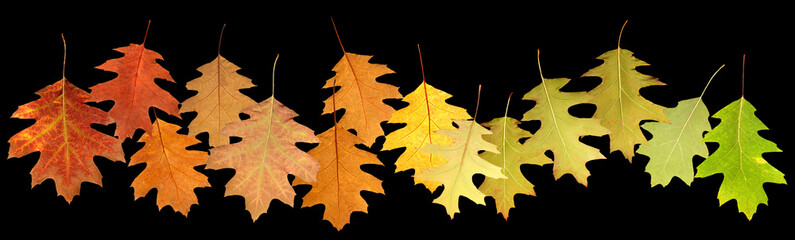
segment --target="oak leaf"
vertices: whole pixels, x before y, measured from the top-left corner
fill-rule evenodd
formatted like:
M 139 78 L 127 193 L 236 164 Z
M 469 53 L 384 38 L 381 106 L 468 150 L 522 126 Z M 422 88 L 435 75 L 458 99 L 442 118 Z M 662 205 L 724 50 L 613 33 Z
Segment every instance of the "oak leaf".
M 336 94 L 336 107 L 332 102 L 331 96 L 324 101 L 325 106 L 322 113 L 331 113 L 344 107 L 346 117 L 339 120 L 339 123 L 343 129 L 354 129 L 356 133 L 368 146 L 373 144 L 378 136 L 385 135 L 380 126 L 381 122 L 389 120 L 395 111 L 392 107 L 383 103 L 383 99 L 398 99 L 402 97 L 398 91 L 398 87 L 389 84 L 377 82 L 376 78 L 386 74 L 395 73 L 384 64 L 374 64 L 369 62 L 372 56 L 345 52 L 343 58 L 331 69 L 337 74 L 328 80 L 322 88 L 340 87 Z
M 547 158 L 527 158 L 527 152 L 519 140 L 531 137 L 531 133 L 519 127 L 520 121 L 507 116 L 508 107 L 506 104 L 506 113 L 504 117 L 496 118 L 481 125 L 488 128 L 494 133 L 482 136 L 485 141 L 495 144 L 499 153 L 495 153 L 487 151 L 482 152 L 480 156 L 487 161 L 497 166 L 502 168 L 501 173 L 507 177 L 501 179 L 485 178 L 479 189 L 485 194 L 494 198 L 496 206 L 497 212 L 502 214 L 504 218 L 508 218 L 510 209 L 514 207 L 514 196 L 517 194 L 526 194 L 535 196 L 534 186 L 523 175 L 520 168 L 522 164 L 530 164 L 541 165 L 548 164 L 553 162 Z
M 198 114 L 188 127 L 189 131 L 188 136 L 194 136 L 202 132 L 209 132 L 209 146 L 217 146 L 229 144 L 229 137 L 220 133 L 222 128 L 228 123 L 240 121 L 238 113 L 245 108 L 255 104 L 254 100 L 239 92 L 238 89 L 250 88 L 255 86 L 250 79 L 236 73 L 240 68 L 230 62 L 219 54 L 216 59 L 198 68 L 203 75 L 196 79 L 190 81 L 185 85 L 188 89 L 198 91 L 197 95 L 187 99 L 181 104 L 180 113 L 196 111 Z
M 423 81 L 415 90 L 404 97 L 403 101 L 410 103 L 407 107 L 397 110 L 392 116 L 388 123 L 406 123 L 406 126 L 388 134 L 383 145 L 383 150 L 388 150 L 405 147 L 405 151 L 399 156 L 395 163 L 397 172 L 412 169 L 417 172 L 422 169 L 440 166 L 445 162 L 443 158 L 418 150 L 428 144 L 448 145 L 453 143 L 453 139 L 434 132 L 440 129 L 455 129 L 452 119 L 467 119 L 471 118 L 465 109 L 451 105 L 445 102 L 451 95 L 432 86 Z M 441 184 L 437 182 L 427 181 L 417 179 L 417 183 L 422 183 L 432 191 Z
M 117 77 L 109 81 L 98 84 L 90 88 L 92 97 L 91 101 L 97 102 L 111 100 L 115 102 L 109 113 L 116 123 L 116 130 L 115 135 L 122 139 L 132 137 L 136 129 L 141 128 L 147 132 L 151 131 L 152 126 L 148 111 L 150 107 L 156 107 L 171 115 L 179 117 L 178 101 L 166 91 L 155 84 L 155 78 L 175 82 L 168 71 L 155 61 L 164 59 L 160 54 L 144 47 L 143 43 L 116 48 L 115 50 L 124 54 L 123 57 L 109 60 L 96 68 L 103 70 L 118 73 Z
M 587 103 L 593 97 L 584 92 L 564 92 L 559 90 L 568 83 L 571 79 L 563 78 L 546 79 L 541 72 L 541 66 L 539 60 L 539 72 L 542 80 L 540 84 L 524 95 L 523 99 L 535 101 L 535 106 L 524 114 L 522 121 L 540 120 L 541 124 L 540 128 L 523 145 L 530 161 L 542 161 L 535 158 L 549 158 L 544 154 L 547 150 L 552 152 L 554 157 L 553 175 L 557 179 L 566 174 L 571 174 L 580 183 L 586 186 L 588 185 L 587 179 L 590 173 L 586 167 L 586 163 L 593 160 L 606 158 L 597 149 L 581 142 L 580 138 L 584 136 L 600 136 L 611 133 L 608 129 L 601 125 L 599 119 L 593 118 L 578 118 L 569 114 L 568 109 L 575 105 Z
M 207 169 L 231 168 L 235 170 L 235 175 L 226 186 L 226 196 L 235 195 L 243 196 L 246 201 L 246 207 L 251 214 L 254 220 L 267 211 L 271 200 L 276 199 L 292 206 L 296 194 L 288 180 L 288 174 L 310 182 L 315 181 L 320 166 L 318 162 L 309 154 L 296 147 L 296 142 L 315 143 L 320 142 L 311 129 L 294 121 L 298 114 L 280 102 L 273 95 L 262 102 L 241 110 L 251 118 L 241 121 L 230 122 L 219 132 L 225 136 L 236 136 L 241 137 L 241 141 L 233 144 L 222 145 L 212 149 L 207 164 Z
M 706 87 L 700 97 L 680 101 L 676 107 L 665 109 L 666 116 L 670 119 L 671 124 L 656 122 L 647 122 L 641 126 L 653 136 L 647 145 L 640 145 L 636 153 L 648 156 L 649 160 L 645 170 L 651 175 L 651 186 L 661 185 L 666 187 L 674 177 L 677 177 L 689 186 L 693 179 L 694 174 L 692 157 L 698 155 L 706 158 L 710 154 L 703 140 L 703 133 L 712 130 L 709 121 L 709 112 L 702 100 L 703 95 L 706 91 Z M 711 77 L 706 86 L 711 82 Z
M 250 79 L 237 73 L 240 68 L 220 55 L 221 38 L 226 25 L 223 26 L 219 40 L 219 47 L 217 57 L 212 61 L 197 68 L 203 75 L 186 83 L 186 89 L 198 91 L 197 94 L 181 103 L 180 113 L 191 112 L 197 112 L 197 116 L 188 127 L 190 136 L 194 136 L 202 132 L 208 132 L 210 146 L 219 146 L 231 143 L 228 137 L 220 132 L 227 123 L 240 121 L 239 113 L 245 108 L 257 104 L 254 100 L 243 94 L 238 90 L 254 87 Z
M 501 172 L 501 168 L 484 160 L 477 154 L 480 150 L 498 153 L 497 146 L 482 139 L 484 135 L 493 133 L 473 120 L 463 120 L 457 119 L 453 121 L 460 127 L 456 129 L 442 129 L 435 131 L 450 138 L 454 141 L 451 145 L 428 144 L 419 150 L 442 157 L 446 160 L 445 164 L 435 168 L 422 169 L 414 178 L 439 182 L 443 184 L 444 189 L 440 196 L 433 202 L 445 206 L 449 216 L 453 218 L 455 213 L 459 213 L 459 197 L 463 196 L 478 204 L 485 205 L 485 194 L 479 191 L 472 181 L 472 177 L 479 173 L 491 178 L 507 178 Z
M 680 101 L 676 107 L 664 110 L 672 123 L 648 122 L 641 126 L 651 133 L 653 137 L 646 145 L 641 145 L 636 153 L 648 156 L 649 160 L 645 170 L 651 175 L 651 186 L 659 185 L 666 186 L 676 176 L 689 186 L 693 179 L 694 174 L 692 158 L 696 155 L 707 157 L 709 152 L 705 143 L 701 141 L 703 133 L 712 129 L 708 120 L 709 114 L 708 110 L 699 97 Z
M 723 174 L 723 180 L 718 193 L 718 198 L 721 205 L 733 199 L 737 200 L 738 211 L 744 214 L 750 220 L 754 215 L 759 204 L 767 204 L 767 196 L 763 187 L 764 183 L 773 183 L 786 184 L 783 173 L 772 166 L 763 158 L 762 153 L 781 152 L 775 143 L 765 139 L 758 135 L 758 131 L 769 129 L 755 116 L 756 109 L 743 96 L 717 112 L 712 116 L 721 120 L 720 124 L 705 135 L 703 141 L 708 142 L 715 142 L 719 144 L 718 149 L 708 157 L 697 168 L 697 172 L 695 177 L 702 178 L 717 174 Z
M 102 186 L 102 176 L 93 161 L 94 156 L 102 156 L 114 161 L 124 161 L 123 151 L 121 147 L 121 140 L 102 133 L 89 126 L 94 123 L 107 125 L 113 122 L 108 113 L 85 104 L 90 95 L 64 78 L 36 92 L 41 98 L 29 103 L 22 105 L 12 114 L 12 118 L 36 120 L 35 124 L 10 137 L 8 158 L 18 158 L 37 151 L 41 153 L 38 161 L 31 171 L 31 185 L 35 186 L 50 178 L 55 181 L 56 192 L 61 195 L 69 202 L 80 193 L 81 182 L 90 182 Z
M 634 57 L 634 53 L 620 47 L 620 35 L 618 48 L 607 52 L 596 58 L 603 60 L 603 64 L 586 72 L 583 77 L 590 76 L 602 78 L 602 82 L 588 93 L 595 96 L 590 102 L 596 105 L 596 110 L 593 117 L 601 120 L 601 124 L 610 130 L 610 152 L 621 151 L 624 157 L 631 162 L 634 155 L 634 145 L 648 143 L 640 128 L 640 122 L 644 120 L 652 120 L 665 123 L 670 123 L 664 112 L 665 107 L 653 103 L 640 95 L 640 89 L 651 86 L 660 85 L 666 85 L 655 78 L 638 72 L 637 67 L 650 65 L 645 62 Z
M 396 86 L 374 81 L 379 76 L 394 72 L 382 64 L 369 64 L 370 56 L 349 53 L 345 51 L 335 25 L 334 29 L 344 55 L 340 61 L 333 69 L 337 74 L 328 80 L 323 88 L 331 88 L 332 94 L 325 102 L 323 113 L 333 114 L 334 126 L 319 135 L 320 145 L 307 152 L 320 163 L 321 167 L 317 174 L 317 181 L 309 183 L 296 178 L 294 184 L 311 184 L 312 188 L 303 199 L 307 206 L 324 204 L 325 208 L 324 219 L 328 220 L 335 228 L 340 229 L 350 222 L 350 215 L 355 211 L 367 212 L 367 204 L 361 196 L 361 191 L 369 191 L 377 193 L 384 193 L 380 180 L 361 170 L 361 165 L 370 164 L 380 164 L 376 155 L 356 147 L 357 143 L 372 145 L 377 137 L 384 134 L 379 123 L 389 119 L 395 110 L 382 102 L 384 98 L 401 98 Z M 341 108 L 345 108 L 345 113 L 338 121 L 337 112 Z M 351 128 L 355 129 L 357 136 L 346 130 Z M 338 92 L 336 86 L 340 87 Z
M 307 182 L 296 178 L 294 184 L 311 184 L 312 188 L 303 198 L 304 206 L 312 206 L 318 204 L 325 204 L 324 219 L 328 220 L 335 228 L 340 229 L 349 222 L 351 213 L 355 211 L 367 212 L 367 204 L 360 195 L 360 191 L 368 191 L 376 193 L 384 193 L 380 180 L 361 170 L 360 166 L 366 164 L 381 164 L 376 155 L 358 148 L 354 145 L 365 143 L 358 137 L 343 129 L 338 124 L 317 136 L 320 140 L 320 145 L 307 152 L 320 163 L 320 169 L 317 175 L 317 182 Z
M 156 204 L 162 208 L 169 204 L 176 212 L 181 212 L 186 215 L 190 210 L 191 204 L 199 204 L 193 189 L 201 187 L 210 187 L 207 177 L 192 168 L 206 163 L 208 156 L 206 152 L 191 150 L 186 150 L 186 147 L 201 143 L 197 139 L 176 133 L 181 127 L 156 118 L 150 134 L 144 134 L 139 141 L 145 143 L 144 147 L 134 154 L 131 158 L 129 164 L 131 166 L 146 162 L 146 167 L 132 182 L 135 198 L 143 197 L 152 189 L 158 189 Z

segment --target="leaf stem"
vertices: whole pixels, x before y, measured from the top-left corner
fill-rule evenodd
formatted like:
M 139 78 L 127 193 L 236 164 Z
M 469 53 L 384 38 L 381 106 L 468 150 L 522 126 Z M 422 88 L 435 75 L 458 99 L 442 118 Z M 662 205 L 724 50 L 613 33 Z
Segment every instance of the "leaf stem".
M 418 43 L 417 46 L 419 56 L 420 68 L 421 66 L 422 80 L 422 81 L 424 85 L 426 81 L 425 78 L 424 68 L 422 59 L 422 55 L 420 50 L 420 46 Z M 427 92 L 426 93 L 427 95 Z
M 620 49 L 621 38 L 623 33 L 623 31 L 625 27 L 628 22 L 628 21 L 627 19 L 623 25 L 622 25 L 619 35 L 618 40 L 617 49 Z
M 148 34 L 149 29 L 151 24 L 151 20 L 149 20 L 147 26 L 145 34 L 143 41 L 141 45 L 143 46 L 145 44 Z
M 219 37 L 217 52 L 217 55 L 220 56 L 220 49 L 223 35 L 226 25 L 225 23 L 222 27 Z
M 540 78 L 541 76 L 542 84 L 544 80 L 544 79 L 541 67 L 540 60 L 540 49 L 537 49 L 537 60 L 539 72 Z
M 332 16 L 331 18 L 330 16 L 332 24 L 337 38 L 341 48 L 344 53 L 346 53 L 346 52 L 343 45 L 335 23 Z
M 707 84 L 699 97 L 699 99 L 701 99 L 705 93 L 707 88 L 710 84 L 713 79 L 716 75 L 725 65 L 726 64 L 724 64 L 720 66 L 710 78 Z
M 275 74 L 276 64 L 279 58 L 279 54 L 277 53 L 276 57 L 273 64 L 272 75 L 272 96 L 270 97 L 275 97 Z
M 741 97 L 745 98 L 744 97 L 744 93 L 745 71 L 745 62 L 746 56 L 747 55 L 743 54 L 742 63 L 741 88 Z
M 511 98 L 513 94 L 513 92 L 510 92 L 506 105 L 505 115 L 506 119 L 508 115 L 508 110 Z
M 62 73 L 62 79 L 65 79 L 65 73 L 66 55 L 66 44 L 64 34 L 62 33 L 61 35 L 63 43 L 63 50 L 64 48 L 63 55 Z
M 478 92 L 476 106 L 475 112 L 473 116 L 473 124 L 476 124 L 476 119 L 478 112 L 479 105 L 481 94 L 481 89 L 482 85 L 480 83 L 478 86 Z

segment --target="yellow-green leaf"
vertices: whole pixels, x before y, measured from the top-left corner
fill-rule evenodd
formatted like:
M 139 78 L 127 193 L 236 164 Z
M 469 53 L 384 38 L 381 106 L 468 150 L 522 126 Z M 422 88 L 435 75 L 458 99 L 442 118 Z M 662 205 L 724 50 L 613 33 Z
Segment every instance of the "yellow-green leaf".
M 633 52 L 620 48 L 620 43 L 618 48 L 604 53 L 597 59 L 604 60 L 603 64 L 586 72 L 583 76 L 599 77 L 603 80 L 598 86 L 587 92 L 595 97 L 589 101 L 597 106 L 593 117 L 599 119 L 601 124 L 610 130 L 610 152 L 621 151 L 625 158 L 631 162 L 634 155 L 634 145 L 639 144 L 648 144 L 640 128 L 640 122 L 644 120 L 652 120 L 665 123 L 670 123 L 664 112 L 665 107 L 653 103 L 640 95 L 640 89 L 651 86 L 660 85 L 666 85 L 655 78 L 638 72 L 637 67 L 650 65 L 643 61 L 634 57 Z
M 535 106 L 524 114 L 522 121 L 532 121 L 537 120 L 541 122 L 541 126 L 535 134 L 523 144 L 527 153 L 526 157 L 535 162 L 544 162 L 544 160 L 534 160 L 538 158 L 546 159 L 545 152 L 552 151 L 554 158 L 553 174 L 557 180 L 565 174 L 572 174 L 575 179 L 583 185 L 588 186 L 587 179 L 590 173 L 586 166 L 587 161 L 606 158 L 597 149 L 581 142 L 580 138 L 586 136 L 600 136 L 611 133 L 608 129 L 602 126 L 598 118 L 578 118 L 569 114 L 568 109 L 575 105 L 587 103 L 593 97 L 584 92 L 563 92 L 559 90 L 571 80 L 566 78 L 547 79 L 541 74 L 541 83 L 526 94 L 522 99 L 535 101 Z M 539 60 L 539 72 L 541 69 Z
M 723 181 L 718 193 L 718 198 L 721 205 L 732 199 L 736 199 L 739 212 L 744 213 L 748 219 L 752 218 L 759 204 L 767 204 L 768 199 L 763 187 L 764 183 L 773 183 L 786 184 L 784 174 L 771 165 L 763 158 L 762 153 L 781 152 L 776 144 L 759 136 L 757 132 L 768 129 L 754 114 L 757 109 L 742 97 L 712 115 L 721 120 L 720 124 L 713 130 L 706 134 L 704 138 L 704 142 L 715 142 L 719 144 L 719 148 L 697 167 L 696 177 L 702 178 L 717 174 L 723 174 Z

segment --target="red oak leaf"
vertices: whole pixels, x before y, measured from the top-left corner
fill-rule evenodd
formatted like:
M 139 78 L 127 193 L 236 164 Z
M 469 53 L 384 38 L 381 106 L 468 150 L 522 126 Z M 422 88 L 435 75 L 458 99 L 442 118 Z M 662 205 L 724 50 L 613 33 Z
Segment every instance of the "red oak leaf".
M 102 101 L 111 100 L 115 102 L 109 113 L 117 125 L 115 135 L 122 139 L 133 136 L 136 129 L 141 128 L 148 132 L 153 128 L 148 113 L 149 107 L 156 107 L 171 115 L 179 117 L 178 101 L 166 91 L 155 84 L 155 78 L 174 82 L 168 71 L 155 62 L 164 59 L 160 54 L 144 47 L 145 39 L 143 44 L 131 44 L 127 46 L 113 49 L 124 54 L 123 57 L 109 60 L 96 68 L 108 71 L 115 72 L 119 75 L 112 80 L 98 84 L 90 88 L 92 97 L 91 101 Z

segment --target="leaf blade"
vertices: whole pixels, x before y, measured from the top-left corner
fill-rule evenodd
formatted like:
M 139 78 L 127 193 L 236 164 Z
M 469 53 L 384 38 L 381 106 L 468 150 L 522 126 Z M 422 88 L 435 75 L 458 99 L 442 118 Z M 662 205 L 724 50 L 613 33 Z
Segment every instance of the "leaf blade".
M 25 119 L 36 119 L 34 125 L 24 129 L 11 137 L 8 141 L 10 145 L 8 154 L 8 158 L 18 158 L 37 151 L 41 153 L 39 160 L 31 171 L 31 187 L 40 184 L 47 179 L 54 179 L 57 194 L 64 196 L 67 202 L 71 202 L 80 192 L 82 182 L 89 182 L 102 186 L 101 174 L 93 161 L 93 156 L 102 156 L 113 161 L 124 161 L 123 151 L 121 147 L 121 140 L 104 134 L 90 127 L 92 123 L 103 124 L 109 124 L 113 122 L 107 112 L 84 104 L 91 97 L 88 93 L 75 86 L 64 78 L 36 92 L 41 97 L 33 102 L 22 105 L 12 114 L 12 118 Z
M 250 78 L 237 74 L 240 68 L 223 57 L 219 54 L 214 60 L 197 68 L 203 75 L 186 83 L 186 87 L 190 90 L 198 91 L 198 93 L 182 102 L 180 113 L 191 112 L 197 112 L 197 116 L 188 127 L 190 137 L 202 132 L 209 132 L 209 146 L 217 146 L 229 144 L 229 138 L 221 133 L 221 129 L 228 123 L 240 121 L 238 114 L 245 108 L 257 104 L 253 99 L 239 92 L 240 89 L 255 87 Z
M 296 142 L 315 143 L 320 141 L 308 127 L 301 125 L 292 119 L 299 115 L 272 97 L 242 111 L 251 117 L 243 121 L 228 123 L 220 133 L 229 136 L 241 136 L 241 141 L 237 143 L 219 146 L 213 149 L 207 163 L 207 169 L 233 168 L 237 173 L 227 184 L 226 196 L 237 195 L 243 196 L 246 201 L 246 208 L 252 215 L 255 221 L 268 210 L 271 200 L 277 199 L 288 205 L 293 205 L 295 193 L 287 178 L 287 174 L 292 174 L 301 179 L 308 181 L 315 181 L 319 163 L 310 155 L 294 146 Z
M 715 142 L 720 144 L 719 148 L 697 167 L 696 177 L 701 178 L 717 174 L 723 174 L 724 178 L 718 193 L 718 198 L 721 205 L 733 199 L 737 200 L 738 210 L 750 220 L 754 215 L 759 204 L 767 204 L 767 196 L 762 185 L 767 182 L 772 183 L 786 184 L 784 174 L 771 165 L 762 157 L 762 153 L 773 152 L 781 152 L 776 144 L 759 136 L 756 132 L 769 129 L 755 115 L 756 108 L 742 97 L 715 113 L 712 117 L 721 119 L 721 123 L 703 137 L 705 142 Z M 743 167 L 747 165 L 753 167 Z

